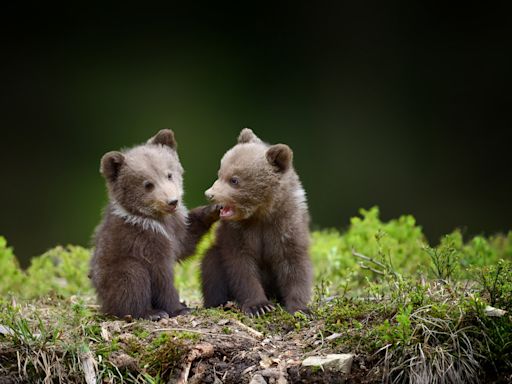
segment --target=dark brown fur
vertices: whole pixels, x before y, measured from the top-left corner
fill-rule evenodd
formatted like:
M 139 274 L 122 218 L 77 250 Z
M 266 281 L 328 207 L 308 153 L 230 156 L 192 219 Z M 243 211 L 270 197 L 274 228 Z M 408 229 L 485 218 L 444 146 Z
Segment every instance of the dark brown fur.
M 103 220 L 96 230 L 94 255 L 91 261 L 91 277 L 103 312 L 120 317 L 129 315 L 135 318 L 157 318 L 177 315 L 187 310 L 185 305 L 181 303 L 173 282 L 173 268 L 176 261 L 183 259 L 194 252 L 197 242 L 218 217 L 218 210 L 211 206 L 199 207 L 188 212 L 182 203 L 182 168 L 176 152 L 176 144 L 172 130 L 162 130 L 147 143 L 124 152 L 109 152 L 102 158 L 101 169 L 108 186 L 110 201 L 105 211 Z M 147 183 L 152 183 L 153 187 L 149 189 Z
M 306 311 L 311 296 L 312 278 L 312 267 L 308 251 L 309 245 L 309 216 L 304 191 L 292 164 L 292 151 L 288 146 L 281 144 L 270 146 L 264 143 L 249 129 L 244 129 L 240 134 L 237 145 L 227 152 L 222 159 L 218 179 L 206 193 L 208 198 L 223 206 L 215 243 L 207 252 L 201 266 L 204 303 L 206 307 L 218 306 L 234 299 L 246 313 L 253 315 L 261 314 L 272 309 L 270 299 L 275 299 L 291 313 L 299 310 Z

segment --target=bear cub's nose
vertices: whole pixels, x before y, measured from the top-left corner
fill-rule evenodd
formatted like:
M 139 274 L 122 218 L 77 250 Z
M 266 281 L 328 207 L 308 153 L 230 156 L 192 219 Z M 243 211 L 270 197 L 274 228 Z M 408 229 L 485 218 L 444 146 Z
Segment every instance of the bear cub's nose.
M 206 192 L 205 191 L 205 195 L 208 200 L 213 200 L 214 196 L 213 194 Z
M 178 200 L 176 199 L 174 200 L 168 200 L 168 202 L 167 202 L 169 206 L 171 206 L 176 207 L 178 203 Z

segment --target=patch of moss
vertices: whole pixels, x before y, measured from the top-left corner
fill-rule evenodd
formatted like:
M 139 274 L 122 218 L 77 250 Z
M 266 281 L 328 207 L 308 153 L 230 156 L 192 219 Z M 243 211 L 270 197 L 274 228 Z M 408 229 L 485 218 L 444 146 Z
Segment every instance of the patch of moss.
M 145 372 L 153 377 L 170 377 L 179 366 L 188 349 L 186 345 L 181 338 L 174 337 L 167 333 L 162 333 L 151 342 L 142 352 L 139 358 L 140 364 L 143 368 Z
M 96 354 L 101 355 L 104 359 L 108 359 L 108 358 L 112 352 L 116 352 L 120 350 L 121 350 L 121 348 L 119 342 L 119 338 L 116 336 L 109 341 L 102 341 L 98 342 L 95 346 L 95 350 Z
M 137 324 L 132 328 L 132 332 L 137 338 L 142 339 L 146 339 L 150 336 L 150 332 L 145 328 L 139 324 Z

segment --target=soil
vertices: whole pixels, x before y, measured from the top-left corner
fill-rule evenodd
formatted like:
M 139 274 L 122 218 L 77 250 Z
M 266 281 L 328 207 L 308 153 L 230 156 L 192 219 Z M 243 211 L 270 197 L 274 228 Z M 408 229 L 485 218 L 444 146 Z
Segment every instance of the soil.
M 177 318 L 163 319 L 154 323 L 147 323 L 146 328 L 151 333 L 182 331 L 192 332 L 200 337 L 192 343 L 187 343 L 188 351 L 180 367 L 171 374 L 171 382 L 228 384 L 250 383 L 254 375 L 261 375 L 267 383 L 368 383 L 381 382 L 382 377 L 366 367 L 368 363 L 363 356 L 355 356 L 352 366 L 352 371 L 348 376 L 335 371 L 302 367 L 302 361 L 309 356 L 334 353 L 327 343 L 318 345 L 316 336 L 322 324 L 312 322 L 307 329 L 281 334 L 265 335 L 227 314 L 226 318 L 215 320 L 194 315 L 181 316 Z M 118 326 L 129 332 L 130 325 L 119 322 Z M 199 345 L 200 350 L 208 350 L 204 355 L 195 351 Z M 186 378 L 183 376 L 188 362 L 190 366 Z M 193 358 L 188 358 L 192 352 Z M 336 353 L 340 353 L 338 346 Z

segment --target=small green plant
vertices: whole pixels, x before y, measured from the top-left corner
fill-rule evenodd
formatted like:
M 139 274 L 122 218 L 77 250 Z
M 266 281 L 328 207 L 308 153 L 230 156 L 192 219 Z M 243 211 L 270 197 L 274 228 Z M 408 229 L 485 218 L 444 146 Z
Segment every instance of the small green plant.
M 411 315 L 413 308 L 410 304 L 405 307 L 400 308 L 396 316 L 396 320 L 398 324 L 397 329 L 397 336 L 400 341 L 403 345 L 407 345 L 410 341 L 411 336 L 413 331 L 411 327 Z
M 429 246 L 425 246 L 425 251 L 429 256 L 432 263 L 431 271 L 435 277 L 440 280 L 447 281 L 452 278 L 459 265 L 460 257 L 461 237 L 459 232 L 454 233 L 446 236 L 442 239 L 440 245 L 434 248 Z
M 489 304 L 509 311 L 512 310 L 512 262 L 503 260 L 499 260 L 495 265 L 484 267 L 476 270 L 477 278 L 481 288 L 482 295 L 488 298 Z

